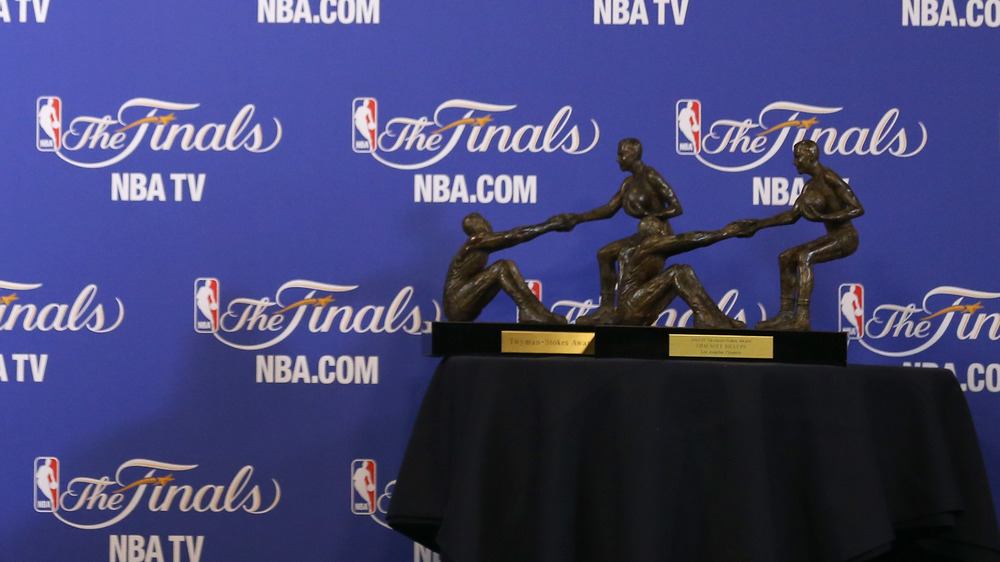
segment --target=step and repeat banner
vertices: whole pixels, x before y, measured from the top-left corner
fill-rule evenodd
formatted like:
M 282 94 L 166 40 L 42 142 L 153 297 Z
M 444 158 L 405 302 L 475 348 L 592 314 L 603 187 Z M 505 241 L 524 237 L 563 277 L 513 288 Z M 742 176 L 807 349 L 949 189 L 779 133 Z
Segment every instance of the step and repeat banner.
M 812 328 L 850 333 L 850 363 L 942 367 L 953 370 L 971 406 L 994 487 L 1000 491 L 1000 285 L 995 215 L 1000 207 L 1000 0 L 917 0 L 825 3 L 668 0 L 435 1 L 347 0 L 135 1 L 0 0 L 0 186 L 0 560 L 213 561 L 251 560 L 431 562 L 438 556 L 385 527 L 385 515 L 411 426 L 437 359 L 422 356 L 423 335 L 442 314 L 442 288 L 448 263 L 465 240 L 461 219 L 477 211 L 501 231 L 607 205 L 627 176 L 615 160 L 620 139 L 640 139 L 644 161 L 669 181 L 684 211 L 670 222 L 675 232 L 718 229 L 735 219 L 769 217 L 790 209 L 806 180 L 793 166 L 793 143 L 813 138 L 823 163 L 847 180 L 866 212 L 854 221 L 861 243 L 854 256 L 816 266 Z M 670 262 L 690 265 L 725 313 L 753 325 L 779 311 L 779 252 L 823 235 L 823 225 L 803 220 L 676 256 Z M 514 261 L 546 308 L 571 321 L 595 308 L 600 295 L 596 250 L 637 231 L 638 221 L 620 210 L 613 217 L 554 232 L 490 256 Z M 514 321 L 516 308 L 502 293 L 482 312 L 481 321 Z M 678 298 L 656 324 L 691 327 L 688 307 Z

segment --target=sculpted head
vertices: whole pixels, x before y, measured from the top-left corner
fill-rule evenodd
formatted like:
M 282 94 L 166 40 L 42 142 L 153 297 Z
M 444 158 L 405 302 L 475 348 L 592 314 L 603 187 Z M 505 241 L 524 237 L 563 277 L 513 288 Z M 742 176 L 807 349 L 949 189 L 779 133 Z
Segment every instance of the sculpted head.
M 490 223 L 481 215 L 478 213 L 473 212 L 465 216 L 462 223 L 463 231 L 468 235 L 470 235 L 481 232 L 487 232 L 492 230 Z
M 819 151 L 818 146 L 814 141 L 806 139 L 799 142 L 794 145 L 793 150 L 794 156 L 793 163 L 799 173 L 807 173 L 819 160 Z
M 627 138 L 620 141 L 618 145 L 618 153 L 617 160 L 622 170 L 625 171 L 631 168 L 634 163 L 641 160 L 642 154 L 642 146 L 640 140 L 633 138 Z
M 644 238 L 652 236 L 660 236 L 667 235 L 664 223 L 655 217 L 648 216 L 641 219 L 638 228 L 639 234 Z

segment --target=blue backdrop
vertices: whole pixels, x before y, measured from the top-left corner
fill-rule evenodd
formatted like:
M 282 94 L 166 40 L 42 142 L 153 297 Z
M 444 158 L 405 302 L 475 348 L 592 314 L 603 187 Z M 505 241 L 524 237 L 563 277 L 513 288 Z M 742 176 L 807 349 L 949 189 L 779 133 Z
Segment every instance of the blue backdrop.
M 617 141 L 635 136 L 644 143 L 645 159 L 673 185 L 685 213 L 671 222 L 676 232 L 719 228 L 734 219 L 767 217 L 788 208 L 803 183 L 792 165 L 792 143 L 804 137 L 818 140 L 824 164 L 846 177 L 867 211 L 856 222 L 861 248 L 847 259 L 818 266 L 812 309 L 814 330 L 851 330 L 850 363 L 948 367 L 966 390 L 995 490 L 1000 484 L 1000 297 L 993 215 L 1000 206 L 1000 0 L 808 3 L 780 0 L 722 5 L 704 0 L 612 0 L 400 3 L 375 0 L 277 0 L 157 3 L 116 1 L 0 0 L 0 134 L 3 185 L 0 303 L 0 556 L 5 560 L 323 560 L 432 561 L 434 555 L 384 527 L 385 512 L 411 424 L 436 361 L 421 355 L 421 334 L 438 318 L 445 268 L 464 239 L 460 219 L 475 210 L 501 229 L 540 222 L 556 213 L 588 211 L 610 200 L 624 176 L 615 163 Z M 804 221 L 682 255 L 729 314 L 754 323 L 777 312 L 779 251 L 817 236 L 823 227 Z M 620 214 L 502 252 L 541 285 L 543 303 L 572 321 L 599 297 L 595 250 L 636 230 L 636 220 Z M 854 328 L 838 306 L 847 290 L 863 298 L 863 323 Z M 500 295 L 480 319 L 512 322 L 515 307 Z M 679 300 L 660 318 L 660 325 L 691 325 Z

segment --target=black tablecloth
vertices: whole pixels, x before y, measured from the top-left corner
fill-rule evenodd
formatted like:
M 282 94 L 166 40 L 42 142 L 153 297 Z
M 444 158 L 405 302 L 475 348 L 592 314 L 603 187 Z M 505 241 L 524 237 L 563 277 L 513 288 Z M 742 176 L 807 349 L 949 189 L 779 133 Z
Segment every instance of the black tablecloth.
M 662 562 L 925 560 L 1000 561 L 1000 536 L 979 447 L 966 402 L 955 379 L 948 371 L 869 366 L 829 367 L 769 364 L 548 357 L 450 357 L 442 361 L 427 390 L 394 490 L 387 519 L 393 528 L 456 562 Z

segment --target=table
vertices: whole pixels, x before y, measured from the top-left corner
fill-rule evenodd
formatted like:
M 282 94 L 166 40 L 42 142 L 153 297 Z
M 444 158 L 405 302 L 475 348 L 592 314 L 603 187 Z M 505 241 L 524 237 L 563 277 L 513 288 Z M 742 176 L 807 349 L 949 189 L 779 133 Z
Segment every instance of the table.
M 505 356 L 456 356 L 443 359 L 428 387 L 399 472 L 388 515 L 389 525 L 454 562 L 776 562 L 889 560 L 911 562 L 929 560 L 1000 561 L 1000 534 L 977 439 L 965 399 L 954 376 L 946 370 L 875 366 L 833 367 L 731 362 Z

